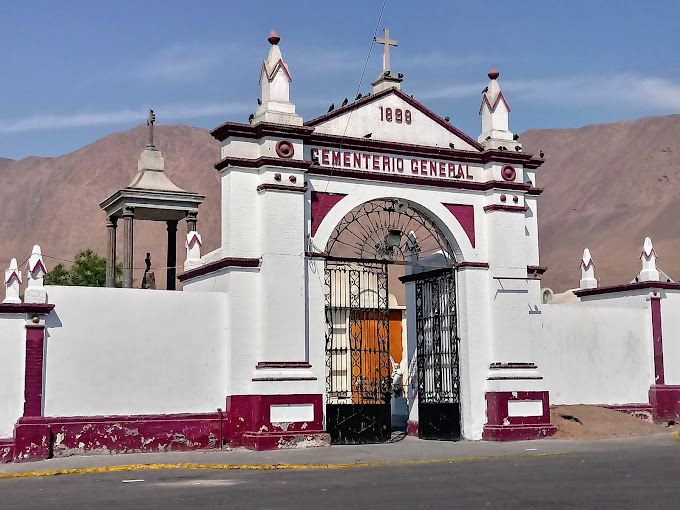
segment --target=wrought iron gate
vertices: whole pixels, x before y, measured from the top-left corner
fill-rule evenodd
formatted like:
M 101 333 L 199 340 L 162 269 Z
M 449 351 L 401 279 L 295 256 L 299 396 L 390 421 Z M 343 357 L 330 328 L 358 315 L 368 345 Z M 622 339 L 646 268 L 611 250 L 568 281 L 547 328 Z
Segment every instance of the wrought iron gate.
M 418 389 L 419 438 L 427 439 L 460 440 L 460 385 L 456 305 L 455 273 L 451 268 L 443 270 L 429 271 L 415 282 Z
M 391 411 L 390 406 L 391 384 L 391 366 L 389 354 L 389 319 L 387 265 L 379 262 L 341 261 L 326 260 L 324 280 L 326 327 L 326 426 L 334 444 L 350 444 L 380 442 L 389 439 L 391 432 Z

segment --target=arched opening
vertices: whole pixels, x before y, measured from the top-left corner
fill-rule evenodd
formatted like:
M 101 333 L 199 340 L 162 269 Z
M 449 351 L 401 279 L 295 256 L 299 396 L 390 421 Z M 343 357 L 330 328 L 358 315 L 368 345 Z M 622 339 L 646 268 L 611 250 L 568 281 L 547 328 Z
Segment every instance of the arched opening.
M 342 217 L 327 240 L 324 279 L 326 326 L 326 393 L 327 427 L 333 442 L 343 444 L 378 442 L 389 440 L 393 427 L 405 430 L 408 411 L 406 395 L 410 380 L 417 386 L 418 414 L 426 419 L 420 436 L 456 440 L 460 435 L 458 343 L 455 307 L 455 281 L 456 245 L 436 217 L 417 204 L 399 198 L 380 198 L 360 204 Z M 408 342 L 406 337 L 407 303 L 412 303 L 407 316 L 417 325 L 411 342 L 416 344 L 411 361 L 407 363 Z

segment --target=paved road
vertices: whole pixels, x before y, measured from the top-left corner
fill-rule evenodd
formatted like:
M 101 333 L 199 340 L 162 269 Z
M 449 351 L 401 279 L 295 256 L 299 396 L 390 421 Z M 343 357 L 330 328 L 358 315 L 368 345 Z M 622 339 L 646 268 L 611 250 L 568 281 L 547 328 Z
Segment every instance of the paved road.
M 229 470 L 147 470 L 39 477 L 0 480 L 0 507 L 4 510 L 19 508 L 44 509 L 50 508 L 145 509 L 306 509 L 434 509 L 438 508 L 531 509 L 605 508 L 618 509 L 680 509 L 680 447 L 668 437 L 614 442 L 578 443 L 565 454 L 536 457 L 517 457 L 335 469 L 257 471 Z

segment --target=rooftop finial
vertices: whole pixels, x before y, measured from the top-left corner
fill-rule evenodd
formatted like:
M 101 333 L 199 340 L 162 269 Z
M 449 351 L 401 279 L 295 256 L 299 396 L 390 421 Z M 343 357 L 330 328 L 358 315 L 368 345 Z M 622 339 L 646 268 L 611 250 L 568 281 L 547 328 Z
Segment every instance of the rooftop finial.
M 495 68 L 495 64 L 491 69 L 488 74 L 488 77 L 492 80 L 494 80 L 498 78 L 499 77 L 499 73 L 497 69 Z
M 384 45 L 383 56 L 383 74 L 387 73 L 388 74 L 391 72 L 390 67 L 390 46 L 398 47 L 398 41 L 394 40 L 390 40 L 389 35 L 389 29 L 384 29 L 384 34 L 383 38 L 378 38 L 374 37 L 374 42 Z
M 153 109 L 149 109 L 149 114 L 147 120 L 147 125 L 149 128 L 149 140 L 147 145 L 147 149 L 155 149 L 153 137 L 153 131 L 154 123 L 156 119 L 155 113 L 154 113 Z
M 273 29 L 272 29 L 268 37 L 268 41 L 273 45 L 277 45 L 280 41 L 280 37 L 277 32 Z

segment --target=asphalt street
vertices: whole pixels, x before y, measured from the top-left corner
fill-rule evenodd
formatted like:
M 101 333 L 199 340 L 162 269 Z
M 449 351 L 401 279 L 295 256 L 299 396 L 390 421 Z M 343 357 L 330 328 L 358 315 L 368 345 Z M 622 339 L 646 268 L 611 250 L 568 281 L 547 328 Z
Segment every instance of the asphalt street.
M 423 461 L 413 464 L 393 464 L 335 469 L 233 470 L 209 469 L 161 469 L 0 479 L 0 509 L 82 509 L 86 508 L 117 509 L 299 509 L 303 508 L 344 509 L 436 509 L 440 508 L 563 509 L 680 509 L 680 445 L 669 438 L 643 439 L 615 442 L 579 443 L 563 452 L 553 452 L 545 456 L 510 456 L 471 460 Z

